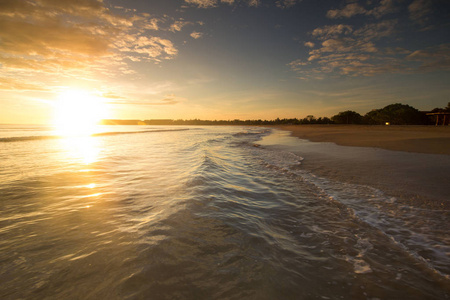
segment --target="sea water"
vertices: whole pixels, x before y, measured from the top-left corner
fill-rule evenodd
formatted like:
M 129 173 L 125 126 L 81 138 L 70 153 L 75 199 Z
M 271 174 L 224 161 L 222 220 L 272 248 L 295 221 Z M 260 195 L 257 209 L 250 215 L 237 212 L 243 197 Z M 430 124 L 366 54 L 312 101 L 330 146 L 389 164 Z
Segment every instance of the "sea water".
M 0 299 L 336 299 L 446 299 L 450 298 L 448 212 L 400 205 L 390 196 L 373 187 L 340 182 L 337 178 L 324 178 L 302 168 L 303 157 L 284 147 L 270 146 L 284 141 L 275 130 L 256 127 L 220 126 L 105 126 L 93 136 L 56 137 L 51 128 L 39 126 L 23 126 L 1 125 L 0 130 Z

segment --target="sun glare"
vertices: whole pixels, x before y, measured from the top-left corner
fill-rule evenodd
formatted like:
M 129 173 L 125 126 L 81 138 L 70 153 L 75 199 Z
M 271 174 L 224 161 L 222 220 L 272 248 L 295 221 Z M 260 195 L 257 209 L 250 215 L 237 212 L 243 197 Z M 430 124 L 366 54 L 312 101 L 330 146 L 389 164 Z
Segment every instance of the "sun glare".
M 69 136 L 80 135 L 88 135 L 94 133 L 100 120 L 106 117 L 107 113 L 107 108 L 102 99 L 86 91 L 72 89 L 61 93 L 55 106 L 54 114 L 55 112 L 54 124 L 59 135 Z

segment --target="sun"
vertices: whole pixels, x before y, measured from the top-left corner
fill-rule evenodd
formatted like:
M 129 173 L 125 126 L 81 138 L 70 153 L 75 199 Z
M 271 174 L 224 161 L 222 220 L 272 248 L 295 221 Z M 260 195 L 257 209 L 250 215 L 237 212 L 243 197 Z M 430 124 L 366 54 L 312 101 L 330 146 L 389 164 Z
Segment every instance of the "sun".
M 55 104 L 54 111 L 54 124 L 59 135 L 69 136 L 78 135 L 88 135 L 93 133 L 97 130 L 97 126 L 100 120 L 107 117 L 108 111 L 107 107 L 102 98 L 95 96 L 94 94 L 84 90 L 71 89 L 61 92 Z

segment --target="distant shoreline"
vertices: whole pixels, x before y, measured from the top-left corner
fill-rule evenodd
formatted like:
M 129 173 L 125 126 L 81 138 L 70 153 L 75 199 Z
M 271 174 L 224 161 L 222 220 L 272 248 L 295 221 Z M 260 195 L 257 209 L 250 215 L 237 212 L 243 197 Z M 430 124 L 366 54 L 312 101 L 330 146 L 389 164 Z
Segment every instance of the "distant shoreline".
M 426 126 L 416 125 L 394 126 L 366 125 L 293 125 L 280 126 L 278 125 L 269 127 L 291 131 L 293 136 L 315 142 L 331 142 L 343 146 L 372 147 L 390 150 L 411 152 L 433 154 L 441 154 L 450 155 L 450 126 Z

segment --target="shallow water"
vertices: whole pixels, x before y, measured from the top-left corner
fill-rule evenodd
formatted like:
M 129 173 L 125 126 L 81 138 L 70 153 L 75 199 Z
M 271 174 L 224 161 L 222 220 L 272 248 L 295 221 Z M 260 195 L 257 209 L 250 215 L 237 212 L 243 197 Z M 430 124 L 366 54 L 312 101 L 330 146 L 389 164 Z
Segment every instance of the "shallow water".
M 269 129 L 245 127 L 174 127 L 130 126 L 118 130 L 113 125 L 109 131 L 147 131 L 142 133 L 101 135 L 92 137 L 17 139 L 9 138 L 35 136 L 31 125 L 15 136 L 13 131 L 0 130 L 0 164 L 0 298 L 5 299 L 27 298 L 142 299 L 444 299 L 449 299 L 449 268 L 448 213 L 402 206 L 379 190 L 368 186 L 354 185 L 320 177 L 302 168 L 302 157 L 285 148 L 257 147 L 269 139 L 271 144 L 284 143 Z M 41 136 L 52 135 L 39 129 Z

